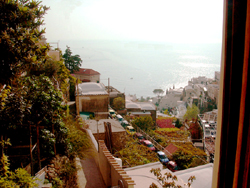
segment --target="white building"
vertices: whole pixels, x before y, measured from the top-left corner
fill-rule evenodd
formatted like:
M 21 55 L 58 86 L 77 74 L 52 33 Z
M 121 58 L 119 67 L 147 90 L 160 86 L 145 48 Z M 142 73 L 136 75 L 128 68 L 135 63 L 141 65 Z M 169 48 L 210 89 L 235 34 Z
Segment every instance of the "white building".
M 100 83 L 90 82 L 85 82 L 87 83 L 82 83 L 77 85 L 76 88 L 76 102 L 77 114 L 80 114 L 80 112 L 90 112 L 96 114 L 102 118 L 108 118 L 108 108 L 109 96 L 105 88 L 104 84 Z
M 177 116 L 176 114 L 176 116 L 177 118 L 182 120 L 184 115 L 185 115 L 185 114 L 187 110 L 186 106 L 184 101 L 178 101 L 177 105 L 178 103 L 178 105 L 176 109 Z
M 183 89 L 184 88 L 177 88 L 175 89 L 171 89 L 167 90 L 166 95 L 161 98 L 160 101 L 158 108 L 159 109 L 161 110 L 162 109 L 172 108 L 177 107 L 177 102 L 181 100 Z
M 220 81 L 220 72 L 219 71 L 215 71 L 215 80 L 218 84 Z
M 191 79 L 191 82 L 194 84 L 205 84 L 211 79 L 209 79 L 204 76 L 200 76 L 196 78 L 195 77 Z
M 207 87 L 207 95 L 212 99 L 216 101 L 216 104 L 218 104 L 219 92 L 219 85 L 217 84 L 208 84 Z

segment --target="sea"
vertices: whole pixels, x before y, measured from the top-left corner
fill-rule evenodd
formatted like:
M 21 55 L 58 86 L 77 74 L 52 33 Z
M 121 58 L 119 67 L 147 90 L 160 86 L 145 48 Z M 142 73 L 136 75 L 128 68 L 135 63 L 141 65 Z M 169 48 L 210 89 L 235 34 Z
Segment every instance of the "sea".
M 69 46 L 73 55 L 79 54 L 83 62 L 82 63 L 81 68 L 89 68 L 99 72 L 101 74 L 100 78 L 100 82 L 107 86 L 108 84 L 108 78 L 110 81 L 110 85 L 127 95 L 136 95 L 137 98 L 145 97 L 154 97 L 153 89 L 161 89 L 165 91 L 170 88 L 174 88 L 185 87 L 193 77 L 204 76 L 208 78 L 214 78 L 215 74 L 215 71 L 220 71 L 221 57 L 221 43 L 170 43 L 158 42 L 136 41 L 112 41 L 82 40 L 74 41 L 70 41 L 59 41 L 59 47 L 62 51 L 63 54 L 67 46 Z

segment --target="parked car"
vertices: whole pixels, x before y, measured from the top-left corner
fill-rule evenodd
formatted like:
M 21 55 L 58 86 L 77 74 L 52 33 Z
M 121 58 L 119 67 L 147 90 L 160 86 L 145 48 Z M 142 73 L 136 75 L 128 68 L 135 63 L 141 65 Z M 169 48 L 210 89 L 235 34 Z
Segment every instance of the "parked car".
M 122 116 L 118 114 L 118 116 L 117 114 L 115 118 L 120 122 L 124 121 L 124 120 Z
M 152 143 L 148 140 L 143 140 L 142 144 L 146 146 L 152 151 L 156 151 L 156 149 Z
M 138 133 L 138 132 L 134 134 L 134 139 L 138 139 L 139 141 L 139 143 L 141 143 L 145 140 L 144 136 L 140 133 Z
M 116 116 L 116 113 L 113 109 L 109 109 L 109 115 L 113 118 L 117 117 Z
M 168 165 L 166 164 L 170 161 L 169 160 L 164 152 L 160 151 L 159 152 L 158 150 L 157 155 L 161 163 L 163 163 L 164 165 Z
M 135 134 L 135 130 L 134 127 L 130 126 L 127 126 L 126 129 L 128 133 L 132 135 Z
M 140 140 L 144 139 L 145 140 L 142 134 L 137 132 L 137 134 L 136 132 L 134 136 L 136 136 L 134 137 Z
M 121 124 L 125 129 L 128 125 L 129 127 L 129 123 L 125 120 L 124 119 L 121 123 Z
M 177 164 L 173 161 L 169 161 L 166 166 L 167 166 L 167 168 L 173 172 L 177 171 L 178 169 L 178 168 Z

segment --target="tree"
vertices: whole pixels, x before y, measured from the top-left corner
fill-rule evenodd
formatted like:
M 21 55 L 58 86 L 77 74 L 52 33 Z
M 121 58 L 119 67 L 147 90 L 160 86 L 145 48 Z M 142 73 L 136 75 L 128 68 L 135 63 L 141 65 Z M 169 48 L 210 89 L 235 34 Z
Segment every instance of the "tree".
M 30 76 L 34 75 L 38 76 L 42 74 L 45 76 L 47 76 L 55 83 L 53 84 L 59 86 L 65 97 L 65 98 L 69 98 L 69 93 L 67 92 L 71 89 L 70 86 L 75 87 L 75 79 L 74 77 L 70 75 L 70 71 L 68 70 L 64 64 L 64 61 L 62 57 L 62 53 L 60 49 L 55 49 L 59 51 L 60 55 L 60 60 L 58 61 L 55 60 L 50 57 L 46 57 L 46 61 L 42 64 L 37 64 L 33 65 L 31 69 L 27 72 L 27 75 Z
M 178 118 L 177 119 L 175 123 L 175 127 L 179 128 L 182 127 L 182 124 Z
M 19 78 L 18 87 L 13 87 L 5 99 L 3 104 L 1 104 L 0 113 L 0 119 L 1 133 L 5 139 L 7 136 L 16 143 L 16 145 L 24 144 L 28 144 L 29 139 L 23 139 L 25 138 L 29 138 L 29 126 L 31 126 L 31 133 L 34 139 L 38 142 L 41 136 L 45 136 L 44 141 L 41 147 L 46 147 L 46 149 L 41 150 L 41 156 L 48 157 L 55 154 L 53 149 L 54 143 L 49 142 L 55 140 L 59 148 L 56 152 L 64 154 L 67 143 L 66 139 L 67 129 L 61 120 L 64 115 L 65 108 L 64 108 L 62 95 L 60 91 L 54 88 L 53 84 L 48 77 L 41 75 L 38 77 L 34 76 L 30 77 L 23 77 Z M 39 129 L 40 126 L 44 126 L 44 130 Z M 39 148 L 40 144 L 37 144 L 37 148 Z M 38 157 L 40 157 L 38 152 Z
M 154 88 L 153 93 L 159 97 L 159 95 L 163 94 L 165 92 L 161 89 L 155 89 Z
M 0 1 L 0 15 L 1 19 L 0 30 L 0 49 L 1 53 L 0 60 L 0 85 L 9 84 L 29 68 L 33 65 L 37 63 L 43 63 L 46 53 L 49 48 L 48 45 L 43 46 L 39 44 L 40 39 L 45 31 L 44 29 L 40 30 L 39 31 L 39 27 L 43 24 L 43 17 L 48 9 L 46 6 L 40 6 L 41 1 L 19 0 L 17 1 L 12 0 L 8 1 Z
M 134 127 L 138 127 L 143 130 L 145 131 L 149 131 L 155 129 L 154 122 L 151 116 L 143 116 L 135 118 L 132 122 L 132 124 Z
M 188 105 L 187 110 L 184 116 L 184 119 L 189 120 L 196 119 L 199 113 L 199 108 L 194 104 L 193 103 L 191 109 Z
M 125 101 L 122 97 L 118 97 L 114 99 L 113 102 L 113 106 L 115 110 L 121 110 L 125 108 Z
M 65 64 L 65 65 L 70 71 L 70 73 L 74 73 L 74 72 L 79 70 L 81 65 L 82 61 L 79 55 L 72 55 L 72 53 L 70 49 L 71 48 L 67 46 L 67 49 L 66 49 L 64 54 L 63 55 L 64 60 Z
M 169 115 L 170 117 L 169 111 L 170 110 L 166 109 L 164 110 L 164 114 Z
M 201 127 L 198 122 L 197 120 L 194 122 L 192 122 L 189 128 L 189 130 L 191 134 L 191 138 L 194 139 L 201 139 L 202 137 L 202 131 Z
M 158 106 L 160 104 L 160 100 L 159 96 L 165 92 L 161 89 L 154 89 L 153 92 L 156 96 L 157 95 L 158 101 L 159 102 L 154 105 Z
M 162 176 L 160 168 L 156 168 L 158 169 L 151 169 L 150 172 L 154 174 L 157 178 L 159 183 L 160 183 L 163 188 L 182 188 L 182 186 L 181 185 L 177 185 L 176 182 L 177 181 L 178 181 L 177 177 L 168 172 L 163 175 Z M 188 180 L 188 184 L 187 182 L 188 187 L 191 187 L 192 182 L 197 178 L 194 176 L 190 176 Z M 150 186 L 150 188 L 158 188 L 158 186 L 154 183 L 153 182 Z M 171 181 L 168 181 L 169 180 Z M 185 184 L 184 185 L 185 187 Z
M 177 163 L 179 168 L 182 169 L 187 169 L 191 163 L 193 158 L 193 155 L 189 154 L 191 153 L 186 153 L 181 150 L 176 151 L 175 153 L 173 153 L 172 157 L 175 162 Z

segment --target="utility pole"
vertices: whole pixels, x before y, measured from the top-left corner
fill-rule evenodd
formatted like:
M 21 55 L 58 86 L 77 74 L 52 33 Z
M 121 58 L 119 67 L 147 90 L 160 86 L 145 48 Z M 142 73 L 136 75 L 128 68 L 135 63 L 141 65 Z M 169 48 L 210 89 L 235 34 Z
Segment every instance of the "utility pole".
M 108 99 L 108 104 L 110 107 L 110 78 L 108 78 L 108 96 L 109 94 Z

